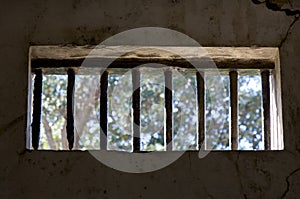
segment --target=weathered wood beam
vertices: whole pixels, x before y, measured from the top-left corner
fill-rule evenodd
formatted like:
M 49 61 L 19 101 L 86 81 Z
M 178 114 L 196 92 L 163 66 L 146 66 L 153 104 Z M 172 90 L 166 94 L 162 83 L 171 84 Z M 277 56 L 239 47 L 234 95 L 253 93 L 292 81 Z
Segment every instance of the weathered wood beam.
M 191 68 L 195 67 L 191 63 L 197 63 L 196 67 L 200 67 L 204 69 L 209 69 L 214 68 L 215 64 L 219 69 L 237 68 L 244 69 L 274 69 L 275 65 L 275 61 L 278 57 L 278 48 L 264 47 L 259 48 L 241 47 L 205 47 L 201 48 L 193 46 L 173 47 L 175 46 L 148 46 L 144 47 L 138 46 L 84 46 L 31 46 L 31 52 L 30 56 L 32 68 L 48 68 L 71 67 L 102 67 L 119 68 L 121 63 L 123 67 L 130 68 L 147 63 L 158 63 L 172 66 L 176 66 L 186 68 Z

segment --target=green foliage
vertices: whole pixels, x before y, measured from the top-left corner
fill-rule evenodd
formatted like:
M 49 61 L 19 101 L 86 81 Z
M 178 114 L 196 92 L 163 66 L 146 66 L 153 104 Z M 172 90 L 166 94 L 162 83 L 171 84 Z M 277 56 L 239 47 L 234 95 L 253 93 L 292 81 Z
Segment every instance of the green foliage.
M 262 99 L 261 90 L 261 80 L 260 76 L 251 75 L 245 76 L 240 76 L 239 81 L 239 142 L 240 144 L 239 149 L 244 149 L 242 150 L 249 149 L 263 149 L 262 136 L 262 114 L 261 110 L 262 102 L 261 104 Z
M 206 85 L 206 135 L 205 133 L 206 141 L 206 148 L 211 149 L 229 150 L 229 139 L 230 127 L 229 129 L 230 118 L 229 111 L 230 111 L 229 76 L 223 76 L 207 75 L 205 79 Z
M 164 150 L 164 114 L 164 77 L 162 69 L 143 69 L 141 79 L 141 149 L 146 151 L 159 150 Z M 76 75 L 75 93 L 75 124 L 76 130 L 74 149 L 100 149 L 100 143 L 100 92 L 99 87 L 100 75 Z M 108 92 L 108 150 L 132 151 L 132 101 L 131 96 L 132 92 L 131 71 L 123 74 L 110 74 Z M 173 150 L 197 150 L 197 118 L 196 83 L 195 75 L 173 72 Z M 66 130 L 66 101 L 67 75 L 44 75 L 43 88 L 43 114 L 40 149 L 67 149 Z M 207 75 L 206 80 L 206 145 L 216 149 L 229 150 L 230 125 L 229 76 L 217 76 Z M 260 76 L 255 75 L 239 76 L 239 149 L 263 149 L 262 138 L 261 93 Z
M 160 150 L 164 150 L 164 89 L 164 74 L 162 69 L 145 69 L 145 67 L 142 71 L 141 80 L 141 149 L 147 151 Z
M 174 118 L 173 124 L 174 128 L 173 129 L 173 150 L 197 150 L 197 106 L 196 84 L 196 80 L 194 75 L 175 72 L 173 74 L 173 120 Z
M 108 98 L 108 149 L 111 150 L 132 151 L 132 133 L 131 116 L 132 112 L 131 111 L 132 103 L 131 98 L 132 90 L 131 81 L 132 81 L 130 72 L 123 74 L 115 74 L 109 75 Z
M 66 99 L 67 81 L 67 77 L 63 75 L 43 75 L 43 84 L 42 107 L 42 119 L 41 128 L 40 149 L 52 149 L 56 150 L 61 149 L 67 149 L 66 143 L 65 139 L 63 139 L 65 131 L 66 119 Z

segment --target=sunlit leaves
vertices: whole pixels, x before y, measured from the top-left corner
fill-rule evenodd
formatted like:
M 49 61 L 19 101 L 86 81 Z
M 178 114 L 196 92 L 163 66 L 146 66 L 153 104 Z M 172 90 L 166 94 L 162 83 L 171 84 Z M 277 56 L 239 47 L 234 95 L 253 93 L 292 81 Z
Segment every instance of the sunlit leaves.
M 100 75 L 95 74 L 93 75 L 76 75 L 75 92 L 75 112 L 74 110 L 75 118 L 75 140 L 74 149 L 100 149 L 100 117 L 99 113 L 100 109 L 100 90 L 99 86 L 100 80 Z
M 164 98 L 165 100 L 164 93 L 164 74 L 162 69 L 149 69 L 143 68 L 141 78 L 141 150 L 164 150 Z
M 173 72 L 173 114 L 174 123 L 173 121 L 174 126 L 173 137 L 174 135 L 173 144 L 173 150 L 195 150 L 197 147 L 197 108 L 196 82 L 195 75 L 187 74 L 183 74 L 178 72 Z
M 63 75 L 43 75 L 43 84 L 42 107 L 42 112 L 41 133 L 40 144 L 39 148 L 44 149 L 52 149 L 56 150 L 61 149 L 67 149 L 67 144 L 65 139 L 65 131 L 64 131 L 66 123 L 66 100 L 67 80 L 67 76 Z
M 229 136 L 230 130 L 229 125 L 230 119 L 229 110 L 230 112 L 229 89 L 229 76 L 209 75 L 205 76 L 206 96 L 206 134 L 205 132 L 206 139 L 206 149 L 229 149 Z
M 142 69 L 141 75 L 141 150 L 165 150 L 164 122 L 165 118 L 164 97 L 164 74 L 162 69 Z M 74 112 L 75 116 L 75 149 L 99 149 L 100 141 L 100 122 L 101 118 L 100 113 L 100 73 L 91 75 L 76 75 L 75 102 Z M 121 74 L 110 74 L 108 85 L 108 150 L 132 151 L 132 82 L 131 71 Z M 197 94 L 195 74 L 183 74 L 173 71 L 173 150 L 197 150 Z M 66 101 L 67 75 L 43 75 L 43 106 L 40 149 L 68 149 L 65 130 L 66 122 Z M 230 149 L 230 100 L 229 79 L 228 75 L 217 76 L 213 75 L 206 75 L 205 79 L 206 121 L 206 145 L 208 149 L 217 149 L 226 150 Z M 261 106 L 261 83 L 260 76 L 250 75 L 240 75 L 238 80 L 239 86 L 239 149 L 263 149 L 263 144 Z
M 239 149 L 247 150 L 256 149 L 263 149 L 262 134 L 262 123 L 261 102 L 262 98 L 261 91 L 261 80 L 260 76 L 256 75 L 243 75 L 239 77 L 239 140 L 240 146 L 239 144 Z
M 131 118 L 132 110 L 131 112 L 132 102 L 131 98 L 132 92 L 132 85 L 131 72 L 129 72 L 122 74 L 113 74 L 109 75 L 108 96 L 108 149 L 113 150 L 132 151 L 132 122 Z

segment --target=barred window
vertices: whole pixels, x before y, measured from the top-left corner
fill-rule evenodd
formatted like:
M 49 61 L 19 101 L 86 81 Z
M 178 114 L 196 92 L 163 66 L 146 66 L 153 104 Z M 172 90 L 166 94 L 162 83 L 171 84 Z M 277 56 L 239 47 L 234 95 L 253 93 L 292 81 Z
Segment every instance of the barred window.
M 32 46 L 30 50 L 28 123 L 27 138 L 27 149 L 56 150 L 112 150 L 132 152 L 149 151 L 178 151 L 207 149 L 222 150 L 283 150 L 283 138 L 282 125 L 279 57 L 277 48 L 217 47 L 208 47 L 204 48 L 216 66 L 215 70 L 204 64 L 200 68 L 196 68 L 186 61 L 176 55 L 159 50 L 159 47 L 141 47 L 137 50 L 129 50 L 135 48 L 128 46 L 106 46 L 99 48 L 97 56 L 87 56 L 94 47 L 88 46 Z M 193 53 L 193 47 L 168 47 L 171 53 L 172 48 L 177 48 L 190 54 L 192 60 L 200 57 Z M 129 52 L 120 57 L 115 57 L 115 51 L 122 52 Z M 106 63 L 110 63 L 108 67 L 102 67 Z

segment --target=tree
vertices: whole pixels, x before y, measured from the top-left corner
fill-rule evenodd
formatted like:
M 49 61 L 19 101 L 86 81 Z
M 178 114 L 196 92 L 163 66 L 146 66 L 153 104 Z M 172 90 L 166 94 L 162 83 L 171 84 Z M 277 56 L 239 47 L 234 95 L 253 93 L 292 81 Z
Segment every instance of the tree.
M 91 75 L 83 74 L 76 75 L 75 102 L 75 138 L 74 149 L 100 149 L 100 143 L 100 92 L 99 88 L 100 74 L 95 73 Z M 162 70 L 154 69 L 143 69 L 141 79 L 141 150 L 164 150 L 164 78 Z M 43 107 L 40 149 L 68 149 L 68 144 L 66 138 L 66 109 L 67 75 L 43 75 Z M 108 150 L 132 151 L 131 98 L 132 91 L 131 80 L 131 74 L 129 70 L 126 74 L 109 74 L 108 101 Z M 173 78 L 173 146 L 174 150 L 196 150 L 197 136 L 197 122 L 196 83 L 195 74 L 174 73 Z M 229 91 L 229 75 L 218 76 L 206 75 L 206 142 L 216 149 L 229 149 L 230 116 Z M 260 76 L 255 74 L 239 76 L 239 137 L 240 149 L 262 149 L 262 129 Z M 214 86 L 222 81 L 222 87 Z

